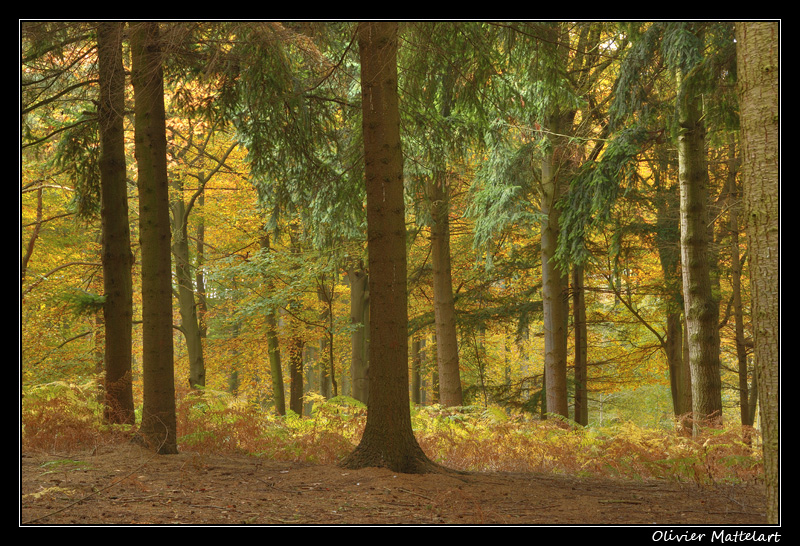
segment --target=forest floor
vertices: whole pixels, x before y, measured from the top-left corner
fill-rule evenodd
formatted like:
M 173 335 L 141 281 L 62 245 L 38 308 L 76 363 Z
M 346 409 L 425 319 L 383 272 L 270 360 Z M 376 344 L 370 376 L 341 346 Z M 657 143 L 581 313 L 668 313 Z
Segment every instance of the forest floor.
M 133 444 L 103 446 L 92 452 L 49 454 L 23 451 L 20 460 L 20 525 L 165 525 L 176 524 L 201 525 L 504 525 L 765 525 L 765 492 L 762 484 L 727 484 L 705 485 L 659 481 L 618 480 L 550 474 L 481 473 L 408 475 L 377 468 L 349 470 L 333 465 L 317 465 L 275 461 L 245 456 L 184 453 L 160 457 Z

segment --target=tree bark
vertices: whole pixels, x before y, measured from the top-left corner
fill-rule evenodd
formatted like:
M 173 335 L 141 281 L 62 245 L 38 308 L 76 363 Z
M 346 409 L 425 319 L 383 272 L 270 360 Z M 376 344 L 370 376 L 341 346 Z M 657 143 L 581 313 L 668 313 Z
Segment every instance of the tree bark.
M 133 424 L 135 420 L 132 387 L 132 328 L 133 306 L 132 272 L 133 259 L 131 248 L 127 193 L 123 116 L 124 108 L 125 74 L 122 59 L 122 38 L 124 23 L 111 22 L 98 24 L 98 53 L 100 97 L 99 108 L 101 208 L 103 277 L 105 301 L 103 309 L 103 321 L 105 332 L 105 361 L 104 417 L 107 422 Z
M 779 22 L 749 22 L 736 24 L 737 52 L 742 143 L 742 169 L 747 217 L 746 225 L 750 255 L 752 314 L 755 343 L 755 354 L 767 493 L 767 519 L 770 524 L 779 524 L 780 506 L 780 450 L 780 242 L 779 237 L 780 217 L 780 168 L 779 155 L 780 147 L 779 98 L 780 87 L 779 54 Z
M 412 356 L 411 383 L 411 399 L 413 404 L 419 405 L 423 403 L 422 390 L 422 367 L 424 346 L 425 340 L 415 335 L 412 341 Z
M 432 215 L 431 233 L 434 306 L 440 403 L 444 406 L 462 406 L 463 400 L 456 323 L 456 317 L 452 283 L 449 218 L 449 197 L 444 175 L 440 172 L 436 177 L 430 180 L 427 186 Z
M 588 393 L 587 382 L 588 378 L 587 369 L 588 348 L 584 282 L 584 266 L 574 265 L 572 275 L 573 279 L 572 296 L 573 294 L 574 352 L 574 375 L 575 387 L 574 410 L 574 419 L 579 425 L 588 426 Z
M 705 138 L 701 96 L 691 89 L 691 83 L 686 84 L 685 75 L 679 71 L 677 75 L 678 88 L 684 87 L 683 97 L 678 106 L 678 154 L 681 208 L 681 257 L 685 318 L 687 327 L 693 406 L 692 419 L 696 427 L 705 424 L 721 425 L 722 413 L 718 318 L 718 305 L 714 298 L 710 276 L 708 216 L 707 212 L 708 184 Z
M 304 392 L 303 373 L 303 352 L 304 342 L 300 336 L 293 334 L 289 342 L 288 353 L 289 351 L 290 386 L 289 409 L 299 415 L 303 415 L 303 396 Z
M 568 141 L 563 135 L 571 133 L 572 125 L 576 112 L 558 105 L 557 90 L 550 90 L 549 105 L 544 113 L 543 126 L 549 142 L 544 150 L 541 165 L 541 211 L 544 218 L 541 225 L 542 291 L 545 341 L 545 384 L 547 412 L 568 417 L 567 370 L 567 348 L 569 303 L 568 290 L 569 285 L 568 271 L 563 270 L 555 259 L 560 231 L 560 212 L 556 204 L 566 187 L 567 171 L 570 166 L 567 151 Z M 569 59 L 568 31 L 565 24 L 556 23 L 545 27 L 546 47 L 550 50 L 548 62 L 553 73 L 545 75 L 545 79 L 559 79 L 558 70 L 567 70 Z
M 755 399 L 751 399 L 749 392 L 749 386 L 748 359 L 744 328 L 744 314 L 741 289 L 741 280 L 742 272 L 740 252 L 740 232 L 739 213 L 741 196 L 737 184 L 738 160 L 736 156 L 735 145 L 730 145 L 728 180 L 728 199 L 730 200 L 729 215 L 730 246 L 731 252 L 731 285 L 735 332 L 735 339 L 738 369 L 740 408 L 740 421 L 743 426 L 752 427 L 753 422 L 750 418 L 752 414 L 750 407 L 751 403 L 755 403 Z
M 334 348 L 335 339 L 334 332 L 334 311 L 333 306 L 335 295 L 336 278 L 333 274 L 329 285 L 326 284 L 327 275 L 323 274 L 317 279 L 318 284 L 317 289 L 318 301 L 324 306 L 320 316 L 320 323 L 327 325 L 320 340 L 319 378 L 320 384 L 320 394 L 327 399 L 331 396 L 331 388 L 334 397 L 338 396 L 338 383 L 336 378 Z
M 672 184 L 665 187 L 667 162 L 663 157 L 652 167 L 655 183 L 656 232 L 657 236 L 656 244 L 665 286 L 666 314 L 666 333 L 664 337 L 663 346 L 668 365 L 673 409 L 673 413 L 682 432 L 691 433 L 691 423 L 689 419 L 692 411 L 691 379 L 687 359 L 683 359 L 684 345 L 684 331 L 682 284 L 680 266 L 680 199 L 678 185 Z
M 135 135 L 135 153 L 138 169 L 139 211 L 142 281 L 143 353 L 143 403 L 141 433 L 146 445 L 162 454 L 177 453 L 172 326 L 171 252 L 168 184 L 166 154 L 166 137 L 162 63 L 158 23 L 145 22 L 131 25 L 132 80 L 134 89 Z
M 419 473 L 431 470 L 434 466 L 418 445 L 411 426 L 409 391 L 406 242 L 403 175 L 403 158 L 401 148 L 397 69 L 398 25 L 394 22 L 365 22 L 358 25 L 358 39 L 361 62 L 362 114 L 367 203 L 368 256 L 370 304 L 370 355 L 368 412 L 366 425 L 359 445 L 343 462 L 343 467 L 358 468 L 371 466 L 386 467 L 396 472 Z
M 173 184 L 175 194 L 172 203 L 173 216 L 172 243 L 172 250 L 175 263 L 175 274 L 178 290 L 178 300 L 181 319 L 181 330 L 184 336 L 189 360 L 189 375 L 188 379 L 189 387 L 193 389 L 205 387 L 205 368 L 202 344 L 202 340 L 191 270 L 188 236 L 188 217 L 183 196 L 183 184 L 176 180 Z
M 350 314 L 351 325 L 354 329 L 351 335 L 351 391 L 352 397 L 366 404 L 368 400 L 369 387 L 368 370 L 368 334 L 369 328 L 368 313 L 369 299 L 367 290 L 368 280 L 367 272 L 360 263 L 360 267 L 352 267 L 348 273 L 351 293 Z
M 285 393 L 283 379 L 283 374 L 280 349 L 277 331 L 278 331 L 276 313 L 275 309 L 270 309 L 265 317 L 266 327 L 266 335 L 267 347 L 273 398 L 276 412 L 280 415 L 286 415 Z M 267 252 L 270 248 L 269 234 L 264 233 L 260 242 L 262 251 Z M 267 291 L 271 293 L 274 288 L 272 279 L 266 278 L 265 282 L 267 286 Z
M 273 394 L 273 400 L 276 412 L 280 415 L 286 415 L 285 396 L 283 381 L 283 376 L 280 351 L 277 334 L 277 323 L 274 311 L 269 311 L 266 318 L 267 328 L 267 338 L 268 356 Z
M 547 412 L 568 417 L 567 380 L 567 323 L 568 305 L 566 276 L 555 259 L 560 229 L 559 220 L 559 211 L 556 204 L 561 192 L 561 185 L 558 175 L 557 155 L 554 149 L 550 149 L 542 162 L 542 172 L 541 209 L 545 218 L 542 222 L 541 248 L 542 260 L 542 290 L 545 344 L 545 379 Z M 556 134 L 561 134 L 561 125 L 555 115 L 546 128 Z

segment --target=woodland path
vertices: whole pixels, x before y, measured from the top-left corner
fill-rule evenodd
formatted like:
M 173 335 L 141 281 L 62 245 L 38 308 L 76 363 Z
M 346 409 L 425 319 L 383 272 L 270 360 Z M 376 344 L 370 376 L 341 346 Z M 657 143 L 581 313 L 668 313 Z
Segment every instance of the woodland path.
M 260 459 L 246 456 L 187 453 L 159 457 L 133 444 L 103 446 L 94 453 L 86 452 L 62 454 L 20 453 L 20 525 L 108 525 L 112 524 L 267 525 L 475 525 L 762 525 L 766 524 L 764 485 L 748 484 L 702 486 L 661 481 L 616 480 L 537 474 L 489 473 L 405 475 L 374 467 L 355 471 L 331 465 L 316 465 Z

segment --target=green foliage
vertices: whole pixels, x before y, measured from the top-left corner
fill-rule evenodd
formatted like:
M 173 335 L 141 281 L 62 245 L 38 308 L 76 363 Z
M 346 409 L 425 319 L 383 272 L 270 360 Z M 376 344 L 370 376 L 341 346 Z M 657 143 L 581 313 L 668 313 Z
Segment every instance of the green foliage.
M 267 228 L 273 232 L 285 216 L 301 215 L 318 226 L 313 232 L 317 246 L 322 246 L 335 235 L 361 233 L 363 194 L 357 149 L 360 145 L 358 118 L 345 111 L 340 96 L 345 85 L 331 69 L 331 62 L 322 51 L 305 36 L 277 23 L 240 23 L 233 26 L 237 39 L 223 55 L 226 62 L 215 65 L 224 81 L 219 100 L 224 118 L 232 120 L 240 141 L 247 149 L 252 179 L 268 221 Z M 331 100 L 324 98 L 329 92 Z
M 465 215 L 475 221 L 474 234 L 476 247 L 481 247 L 498 239 L 501 232 L 510 226 L 529 225 L 542 219 L 537 207 L 532 206 L 535 177 L 538 169 L 532 160 L 537 146 L 533 142 L 517 145 L 505 140 L 496 139 L 491 138 L 490 152 L 477 174 L 480 182 L 473 187 L 471 202 Z
M 83 290 L 74 288 L 64 291 L 59 298 L 65 303 L 67 308 L 76 316 L 87 316 L 102 312 L 105 303 L 106 297 L 103 295 L 94 294 Z
M 703 42 L 696 32 L 695 23 L 681 22 L 659 23 L 663 30 L 662 39 L 660 43 L 660 52 L 668 68 L 685 73 L 689 72 L 702 61 Z
M 606 150 L 598 160 L 585 162 L 570 184 L 570 191 L 561 199 L 559 206 L 562 211 L 561 220 L 561 229 L 556 257 L 563 264 L 575 263 L 584 265 L 592 256 L 586 245 L 586 240 L 592 231 L 604 228 L 611 218 L 615 203 L 637 174 L 637 157 L 652 140 L 649 132 L 640 125 L 621 129 L 608 144 Z
M 614 87 L 614 95 L 609 111 L 610 126 L 615 129 L 621 125 L 632 115 L 638 114 L 642 120 L 650 117 L 650 91 L 646 84 L 653 81 L 659 71 L 658 64 L 655 60 L 663 31 L 663 23 L 657 22 L 651 24 L 642 30 L 634 23 L 629 24 L 626 29 L 631 39 L 632 44 L 621 64 L 618 77 Z
M 99 139 L 96 118 L 96 114 L 83 112 L 77 121 L 63 132 L 58 142 L 53 160 L 55 166 L 62 170 L 75 190 L 72 205 L 79 218 L 90 219 L 98 217 L 100 212 L 100 204 Z

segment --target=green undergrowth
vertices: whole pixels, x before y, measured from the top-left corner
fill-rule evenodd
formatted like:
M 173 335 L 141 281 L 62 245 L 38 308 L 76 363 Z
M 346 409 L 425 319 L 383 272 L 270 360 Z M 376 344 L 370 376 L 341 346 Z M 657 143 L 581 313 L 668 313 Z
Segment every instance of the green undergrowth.
M 472 406 L 453 408 L 423 406 L 411 408 L 412 427 L 419 444 L 432 460 L 457 470 L 480 471 L 529 472 L 631 479 L 658 479 L 703 484 L 748 482 L 761 479 L 763 470 L 757 433 L 737 427 L 706 430 L 694 439 L 667 429 L 648 429 L 626 422 L 604 427 L 583 427 L 563 417 L 552 416 L 544 421 L 510 413 L 499 407 Z M 336 464 L 357 445 L 366 421 L 366 406 L 354 399 L 341 396 L 327 401 L 314 393 L 305 399 L 313 408 L 309 416 L 280 415 L 226 393 L 208 390 L 181 394 L 177 407 L 179 451 L 203 453 L 232 453 L 283 460 L 321 464 Z M 96 447 L 101 444 L 125 441 L 136 431 L 134 426 L 105 426 L 101 419 L 102 410 L 89 387 L 57 383 L 25 389 L 21 407 L 20 431 L 21 449 L 60 453 Z

